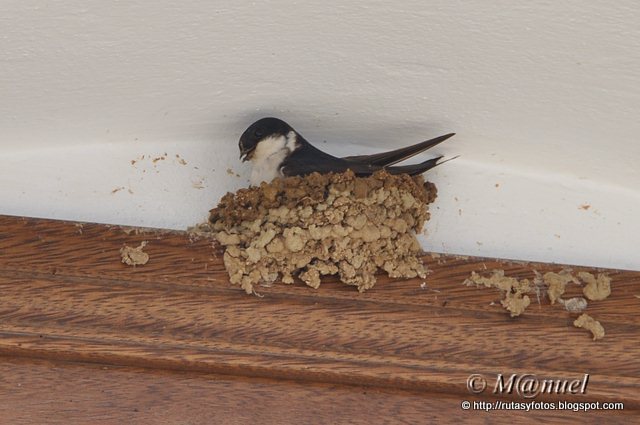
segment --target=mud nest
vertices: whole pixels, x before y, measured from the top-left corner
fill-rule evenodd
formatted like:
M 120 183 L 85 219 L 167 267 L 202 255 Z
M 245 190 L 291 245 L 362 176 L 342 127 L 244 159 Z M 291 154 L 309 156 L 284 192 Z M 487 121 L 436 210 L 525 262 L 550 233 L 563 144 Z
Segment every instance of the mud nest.
M 271 182 L 226 194 L 211 212 L 209 220 L 219 243 L 225 247 L 224 262 L 232 283 L 239 285 L 248 293 L 253 293 L 255 284 L 269 285 L 279 279 L 284 283 L 293 283 L 295 276 L 313 288 L 319 288 L 321 276 L 337 274 L 341 282 L 356 286 L 361 292 L 373 287 L 376 281 L 375 273 L 381 268 L 392 278 L 426 277 L 426 271 L 419 256 L 420 248 L 415 236 L 429 218 L 428 204 L 434 201 L 436 194 L 435 184 L 423 181 L 422 176 L 394 175 L 381 171 L 368 178 L 357 178 L 350 170 L 344 173 L 314 174 L 303 177 L 278 178 Z

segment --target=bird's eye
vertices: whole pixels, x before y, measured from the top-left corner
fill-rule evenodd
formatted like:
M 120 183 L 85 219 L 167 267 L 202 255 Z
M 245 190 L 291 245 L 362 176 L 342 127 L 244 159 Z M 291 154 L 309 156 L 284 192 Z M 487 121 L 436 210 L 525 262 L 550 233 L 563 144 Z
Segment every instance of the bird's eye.
M 264 136 L 264 131 L 263 133 L 262 129 L 257 129 L 254 131 L 254 135 L 256 138 L 260 138 Z

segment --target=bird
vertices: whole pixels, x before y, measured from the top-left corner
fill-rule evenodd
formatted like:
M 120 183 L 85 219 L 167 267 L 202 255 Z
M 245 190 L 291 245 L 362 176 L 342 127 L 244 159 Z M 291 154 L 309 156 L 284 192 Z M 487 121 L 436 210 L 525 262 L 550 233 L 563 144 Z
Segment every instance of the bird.
M 262 182 L 271 182 L 275 177 L 302 176 L 317 172 L 323 174 L 331 172 L 344 172 L 350 169 L 357 177 L 365 177 L 383 169 L 392 174 L 402 174 L 417 175 L 447 161 L 438 162 L 443 156 L 436 157 L 417 164 L 398 166 L 393 165 L 428 149 L 452 137 L 456 133 L 451 133 L 395 150 L 369 155 L 361 155 L 342 157 L 337 157 L 322 151 L 314 146 L 283 120 L 272 117 L 265 117 L 251 124 L 242 134 L 239 140 L 240 158 L 243 162 L 250 161 L 252 165 L 250 184 L 257 187 Z

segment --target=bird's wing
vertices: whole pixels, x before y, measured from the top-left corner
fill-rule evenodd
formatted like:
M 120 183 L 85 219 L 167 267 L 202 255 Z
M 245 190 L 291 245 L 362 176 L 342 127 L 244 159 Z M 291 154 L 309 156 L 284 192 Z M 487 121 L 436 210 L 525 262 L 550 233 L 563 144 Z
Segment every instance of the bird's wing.
M 332 172 L 344 172 L 349 169 L 359 176 L 368 176 L 383 168 L 392 174 L 399 174 L 406 173 L 412 175 L 420 174 L 442 163 L 438 163 L 442 156 L 416 164 L 403 166 L 388 166 L 394 163 L 410 157 L 440 143 L 453 135 L 452 133 L 411 146 L 388 152 L 373 155 L 353 156 L 345 158 L 338 158 L 322 151 L 305 141 L 305 148 L 295 150 L 283 161 L 280 170 L 284 176 L 306 175 L 315 172 L 322 174 Z
M 323 174 L 331 172 L 340 173 L 350 169 L 357 175 L 365 176 L 370 174 L 383 167 L 373 166 L 365 163 L 353 162 L 332 156 L 312 147 L 305 149 L 307 152 L 294 151 L 283 163 L 280 170 L 284 176 L 305 175 L 315 172 Z
M 430 148 L 446 140 L 454 135 L 456 133 L 451 133 L 410 146 L 391 151 L 370 155 L 350 156 L 342 158 L 347 161 L 361 163 L 365 163 L 375 167 L 387 167 L 409 158 Z
M 281 170 L 285 176 L 306 175 L 315 172 L 322 174 L 333 172 L 340 173 L 349 170 L 353 171 L 356 176 L 361 177 L 367 177 L 379 170 L 383 169 L 393 175 L 402 174 L 408 174 L 412 176 L 421 174 L 437 166 L 456 158 L 456 157 L 441 162 L 437 162 L 444 157 L 440 156 L 420 163 L 402 166 L 380 167 L 362 163 L 345 161 L 317 161 L 312 164 L 308 164 L 300 161 L 287 161 L 283 166 Z

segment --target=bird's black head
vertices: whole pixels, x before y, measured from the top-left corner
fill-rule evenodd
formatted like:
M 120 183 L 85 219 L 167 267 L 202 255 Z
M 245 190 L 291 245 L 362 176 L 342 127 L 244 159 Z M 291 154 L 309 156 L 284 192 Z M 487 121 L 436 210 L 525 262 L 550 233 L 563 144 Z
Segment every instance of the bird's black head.
M 267 117 L 259 120 L 250 125 L 242 134 L 239 141 L 240 157 L 243 162 L 251 158 L 259 142 L 267 138 L 271 137 L 286 136 L 289 132 L 293 130 L 287 123 L 277 118 Z

